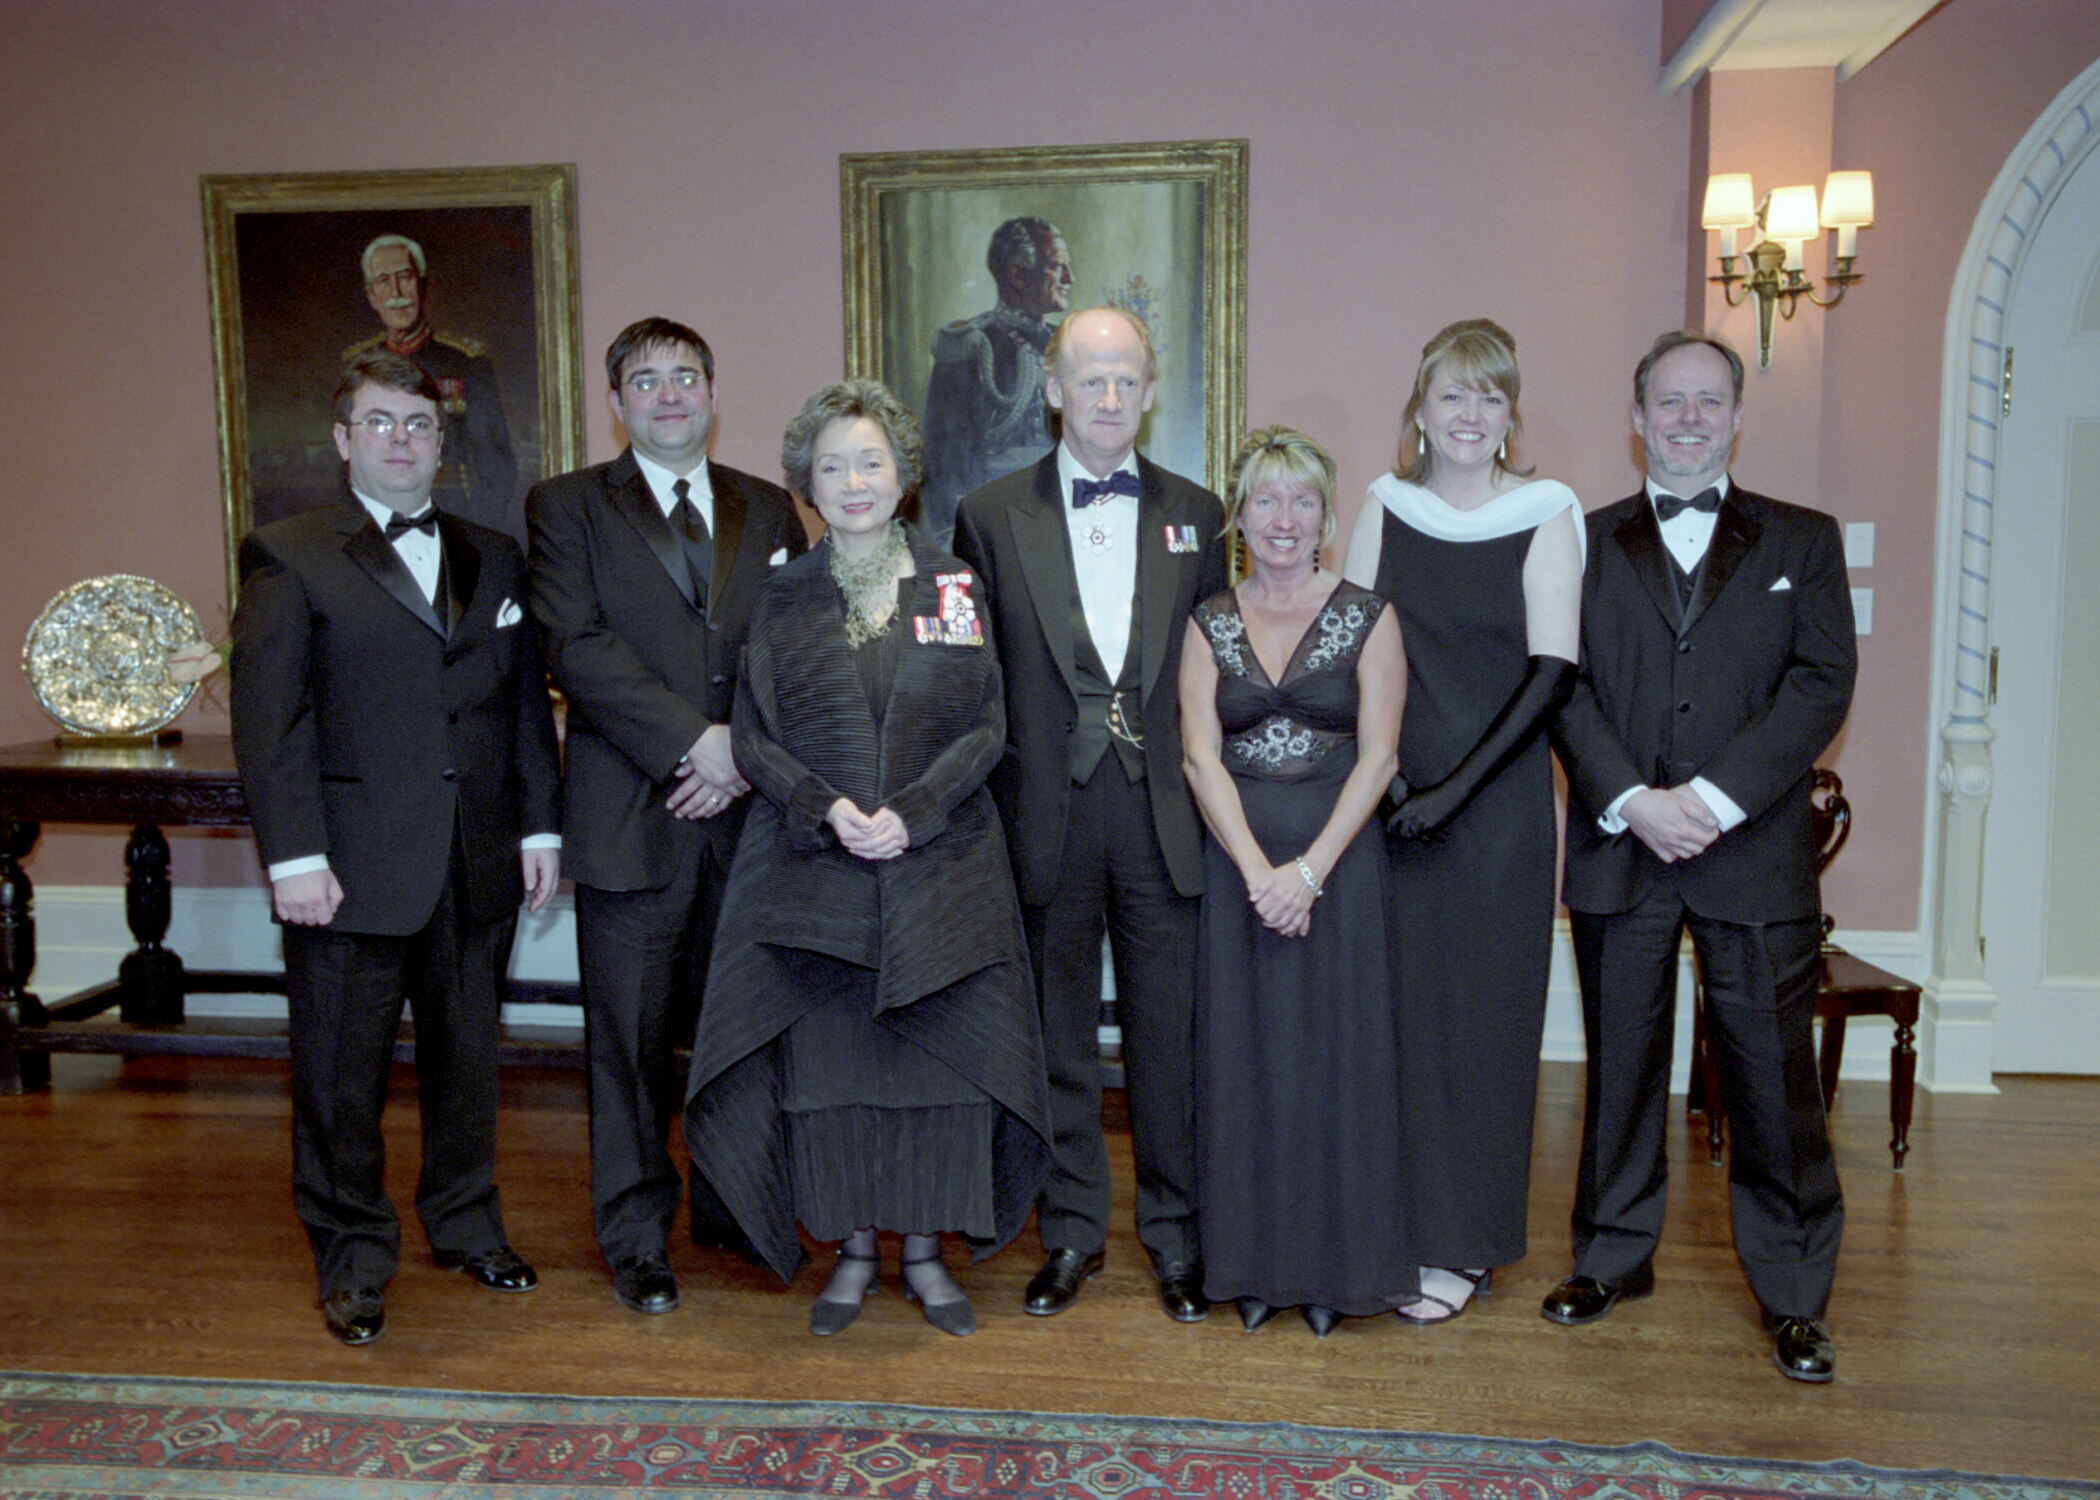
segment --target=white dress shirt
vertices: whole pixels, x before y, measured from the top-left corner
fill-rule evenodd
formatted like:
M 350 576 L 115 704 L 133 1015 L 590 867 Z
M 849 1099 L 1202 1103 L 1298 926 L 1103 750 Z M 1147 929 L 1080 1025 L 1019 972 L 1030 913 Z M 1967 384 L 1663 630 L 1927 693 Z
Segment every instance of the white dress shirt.
M 681 477 L 689 481 L 689 498 L 705 522 L 710 539 L 715 535 L 715 527 L 712 490 L 707 461 L 703 460 L 689 475 L 678 475 L 641 453 L 635 452 L 634 457 L 657 503 L 667 519 L 676 527 L 677 523 L 673 513 L 679 501 L 673 487 Z
M 1718 513 L 1686 508 L 1668 521 L 1657 518 L 1663 541 L 1680 568 L 1688 575 L 1695 574 L 1709 548 L 1718 520 Z M 1719 829 L 1724 834 L 1747 820 L 1747 814 L 1732 798 L 1704 776 L 1693 776 L 1687 784 L 1716 816 Z M 1601 831 L 1615 836 L 1628 828 L 1621 812 L 1627 800 L 1646 787 L 1637 785 L 1628 789 L 1615 798 L 1598 821 Z M 1649 477 L 1644 488 L 1652 507 L 1659 495 L 1676 493 Z M 1714 486 L 1724 502 L 1730 490 L 1730 479 L 1724 474 Z
M 1138 555 L 1139 496 L 1116 495 L 1080 510 L 1072 506 L 1074 480 L 1094 478 L 1061 442 L 1057 448 L 1060 500 L 1069 535 L 1078 589 L 1089 632 L 1111 685 L 1119 678 L 1130 645 Z M 1134 452 L 1126 455 L 1116 471 L 1138 475 Z

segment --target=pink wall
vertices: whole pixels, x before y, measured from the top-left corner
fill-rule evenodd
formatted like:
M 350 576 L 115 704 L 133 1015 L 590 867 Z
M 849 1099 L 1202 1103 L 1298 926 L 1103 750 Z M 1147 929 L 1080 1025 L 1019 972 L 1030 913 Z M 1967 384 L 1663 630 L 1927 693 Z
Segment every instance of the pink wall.
M 1531 454 L 1596 504 L 1631 489 L 1626 376 L 1647 340 L 1682 317 L 1691 100 L 1656 95 L 1662 7 L 1615 0 L 1323 0 L 1289 11 L 1259 0 L 1066 0 L 1046 37 L 1043 12 L 970 0 L 610 0 L 584 9 L 561 0 L 212 0 L 172 7 L 152 0 L 0 1 L 10 43 L 0 61 L 1 249 L 18 274 L 0 313 L 0 438 L 8 455 L 0 642 L 9 654 L 49 595 L 87 573 L 134 569 L 166 581 L 215 619 L 224 597 L 199 173 L 569 161 L 578 163 L 585 367 L 629 318 L 658 310 L 696 322 L 715 344 L 722 370 L 721 459 L 771 474 L 780 426 L 806 392 L 841 372 L 837 155 L 857 151 L 1241 136 L 1251 139 L 1248 419 L 1302 424 L 1335 448 L 1352 501 L 1387 460 L 1401 394 L 1422 340 L 1452 317 L 1490 312 L 1520 339 Z M 1860 301 L 1831 319 L 1824 503 L 1883 524 L 1878 586 L 1888 594 L 1874 654 L 1844 763 L 1863 810 L 1838 906 L 1848 926 L 1910 928 L 1916 922 L 1938 332 L 1959 241 L 1996 164 L 2063 79 L 2100 48 L 2100 12 L 2076 0 L 1958 0 L 1836 97 L 1839 154 L 1888 174 Z M 44 884 L 115 880 L 120 837 L 50 835 L 31 868 Z M 193 838 L 177 847 L 179 880 L 254 880 L 245 841 Z M 47 729 L 19 676 L 0 688 L 0 740 L 23 740 Z M 2017 8 L 2022 22 L 2003 68 L 1990 29 Z M 610 456 L 616 436 L 602 415 L 591 422 L 591 457 Z

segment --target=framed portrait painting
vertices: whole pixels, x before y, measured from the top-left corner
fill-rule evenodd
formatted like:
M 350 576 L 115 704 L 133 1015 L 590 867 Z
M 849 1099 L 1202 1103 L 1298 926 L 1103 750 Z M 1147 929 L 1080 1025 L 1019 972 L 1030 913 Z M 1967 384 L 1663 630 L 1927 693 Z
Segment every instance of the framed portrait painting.
M 342 482 L 329 402 L 348 357 L 383 347 L 405 355 L 431 374 L 443 396 L 440 468 L 433 496 L 443 508 L 523 538 L 522 496 L 541 477 L 575 467 L 583 451 L 575 239 L 575 169 L 571 164 L 485 168 L 208 176 L 201 181 L 213 319 L 229 592 L 234 595 L 239 541 L 253 527 L 338 499 Z
M 1139 441 L 1148 458 L 1216 488 L 1224 483 L 1244 411 L 1247 141 L 1217 140 L 1086 146 L 846 155 L 841 158 L 847 369 L 881 379 L 923 415 L 927 452 L 922 506 L 926 529 L 944 540 L 962 494 L 1040 457 L 1055 442 L 1055 426 L 1041 399 L 1041 349 L 1065 312 L 1109 303 L 1144 320 L 1160 363 L 1159 391 Z

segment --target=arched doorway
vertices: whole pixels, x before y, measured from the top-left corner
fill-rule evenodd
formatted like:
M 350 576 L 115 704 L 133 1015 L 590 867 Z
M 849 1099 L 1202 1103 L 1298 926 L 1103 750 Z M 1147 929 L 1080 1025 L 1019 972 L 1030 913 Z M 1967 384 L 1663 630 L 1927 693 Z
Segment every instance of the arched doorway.
M 2100 943 L 2090 881 L 2057 833 L 2059 809 L 2078 821 L 2094 780 L 2063 735 L 2100 695 L 2100 680 L 2072 647 L 2094 628 L 2080 588 L 2065 589 L 2064 550 L 2100 526 L 2080 465 L 2100 476 L 2100 396 L 2070 387 L 2083 345 L 2100 351 L 2100 302 L 2091 333 L 2078 333 L 2100 250 L 2100 123 L 2100 63 L 2066 88 L 2012 155 L 1981 208 L 1957 277 L 1949 318 L 1943 406 L 1934 706 L 1939 752 L 1929 850 L 1928 932 L 1934 964 L 1927 982 L 1926 1074 L 1937 1088 L 1988 1088 L 1993 1069 L 2100 1071 L 2100 1031 L 2077 972 Z M 2005 361 L 2017 338 L 2028 343 L 2028 359 L 2013 354 L 2013 410 L 2005 409 Z

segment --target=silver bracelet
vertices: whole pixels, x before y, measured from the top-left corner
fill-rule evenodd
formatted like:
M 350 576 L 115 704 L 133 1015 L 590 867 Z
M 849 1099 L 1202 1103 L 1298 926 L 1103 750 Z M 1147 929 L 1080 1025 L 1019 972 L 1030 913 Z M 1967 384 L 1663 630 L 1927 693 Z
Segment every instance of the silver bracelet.
M 1295 861 L 1297 869 L 1306 885 L 1312 892 L 1316 899 L 1324 895 L 1324 889 L 1314 875 L 1310 867 L 1303 858 L 1299 857 Z

